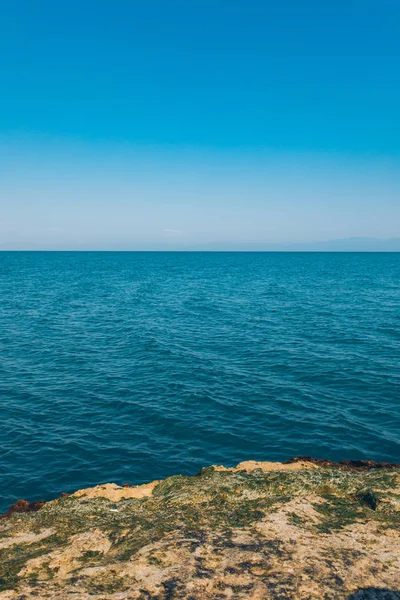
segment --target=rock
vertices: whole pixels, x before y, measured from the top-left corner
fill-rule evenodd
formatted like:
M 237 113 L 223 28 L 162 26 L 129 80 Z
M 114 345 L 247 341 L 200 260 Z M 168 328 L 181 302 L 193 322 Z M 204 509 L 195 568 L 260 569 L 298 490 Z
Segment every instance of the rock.
M 233 468 L 209 467 L 192 477 L 179 475 L 140 486 L 122 486 L 107 484 L 85 489 L 32 509 L 39 503 L 18 502 L 0 523 L 0 600 L 7 600 L 142 600 L 146 599 L 163 600 L 283 599 L 304 600 L 393 600 L 400 596 L 400 468 L 327 463 L 302 457 L 287 464 L 246 461 Z

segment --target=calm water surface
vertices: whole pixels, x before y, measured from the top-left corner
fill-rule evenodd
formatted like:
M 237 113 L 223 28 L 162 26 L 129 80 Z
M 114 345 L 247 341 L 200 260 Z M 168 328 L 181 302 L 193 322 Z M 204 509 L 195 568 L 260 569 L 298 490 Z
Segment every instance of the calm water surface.
M 61 492 L 106 481 L 139 483 L 177 473 L 194 473 L 213 462 L 231 465 L 245 459 L 283 460 L 298 454 L 332 458 L 365 458 L 400 462 L 400 254 L 246 253 L 4 253 L 0 253 L 0 478 L 1 510 L 20 497 L 51 499 Z

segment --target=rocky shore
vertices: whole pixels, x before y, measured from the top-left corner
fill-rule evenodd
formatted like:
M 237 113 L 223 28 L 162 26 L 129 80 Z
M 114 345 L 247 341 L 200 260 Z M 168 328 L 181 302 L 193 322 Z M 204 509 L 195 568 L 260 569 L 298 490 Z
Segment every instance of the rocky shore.
M 400 597 L 400 465 L 379 464 L 366 461 L 334 463 L 303 458 L 281 463 L 247 461 L 229 469 L 219 466 L 208 467 L 193 477 L 179 475 L 140 486 L 107 484 L 79 491 L 47 503 L 17 502 L 0 520 L 0 600 L 74 600 L 219 599 L 308 599 L 345 600 L 372 599 L 391 600 Z

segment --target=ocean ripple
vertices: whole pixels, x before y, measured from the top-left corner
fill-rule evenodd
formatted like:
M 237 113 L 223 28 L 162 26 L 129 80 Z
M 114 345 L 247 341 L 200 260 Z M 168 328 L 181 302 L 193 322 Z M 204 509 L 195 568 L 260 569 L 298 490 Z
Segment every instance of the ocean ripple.
M 338 460 L 346 457 L 400 462 L 400 254 L 216 253 L 47 253 L 1 252 L 0 257 L 0 404 L 1 408 L 0 441 L 1 510 L 20 497 L 49 499 L 62 492 L 107 481 L 140 483 L 180 472 L 193 473 L 212 463 L 232 465 L 246 459 L 283 460 L 295 455 L 311 455 Z

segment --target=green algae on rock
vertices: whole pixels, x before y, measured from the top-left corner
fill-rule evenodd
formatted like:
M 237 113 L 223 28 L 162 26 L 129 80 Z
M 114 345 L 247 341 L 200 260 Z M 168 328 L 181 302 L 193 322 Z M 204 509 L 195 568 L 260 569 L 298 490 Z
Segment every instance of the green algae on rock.
M 347 599 L 362 588 L 400 590 L 400 468 L 355 469 L 321 465 L 303 459 L 289 464 L 246 462 L 233 469 L 210 467 L 191 477 L 179 475 L 143 486 L 123 487 L 110 484 L 81 491 L 46 504 L 33 512 L 12 512 L 0 522 L 0 600 L 60 599 L 131 600 L 184 598 L 192 599 Z

